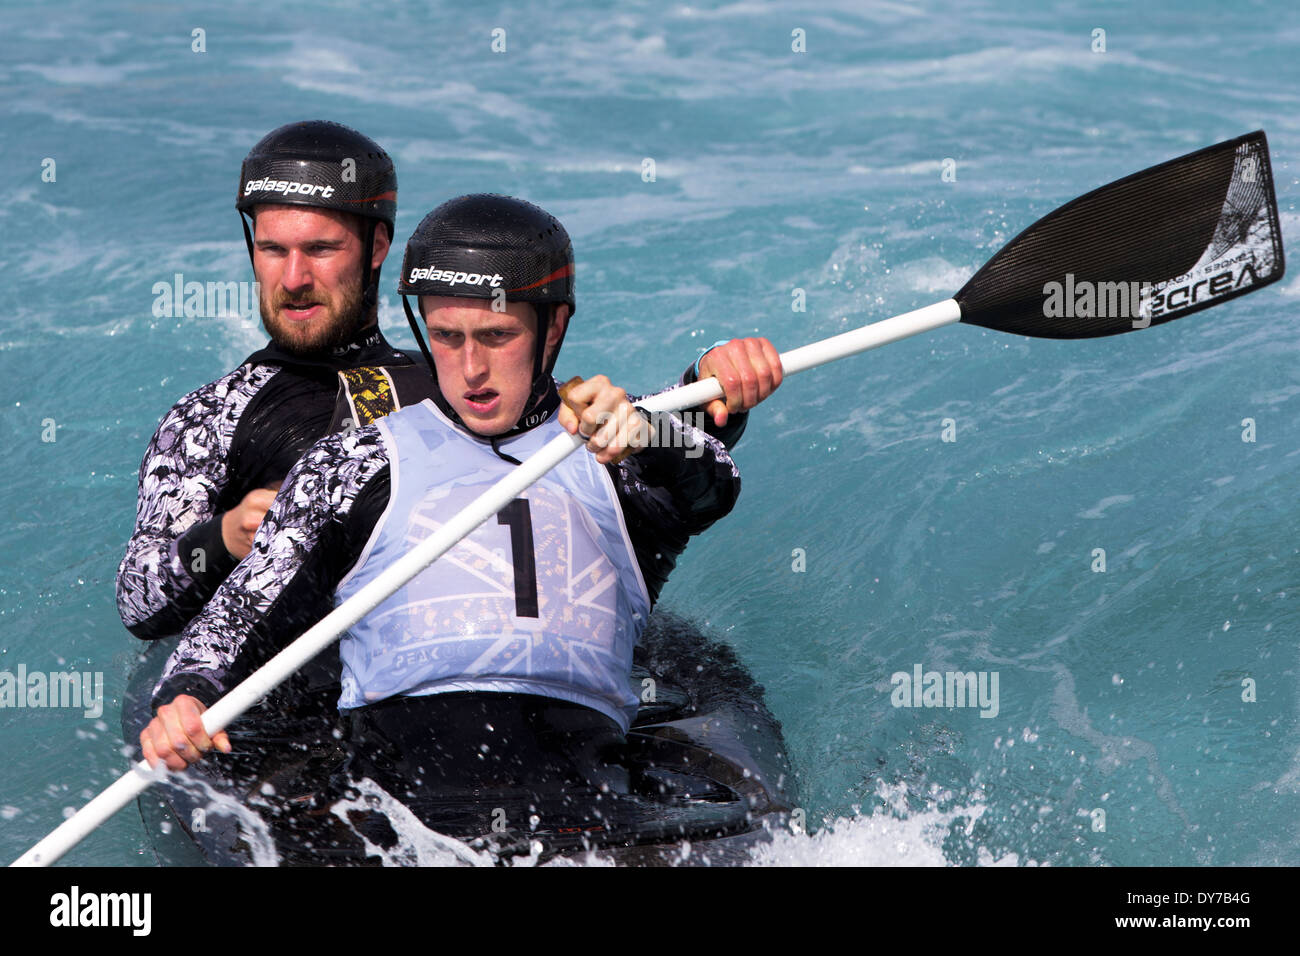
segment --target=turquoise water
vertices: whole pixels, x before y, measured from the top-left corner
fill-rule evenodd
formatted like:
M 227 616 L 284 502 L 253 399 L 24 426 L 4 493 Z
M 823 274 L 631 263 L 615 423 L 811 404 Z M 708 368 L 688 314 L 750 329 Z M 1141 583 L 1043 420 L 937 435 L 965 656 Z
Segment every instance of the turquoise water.
M 393 152 L 400 176 L 399 240 L 443 198 L 485 189 L 528 197 L 560 216 L 576 241 L 579 306 L 557 374 L 607 374 L 635 392 L 669 382 L 703 345 L 733 334 L 766 334 L 783 350 L 950 296 L 1008 237 L 1073 196 L 1157 162 L 1260 127 L 1268 131 L 1286 240 L 1296 238 L 1300 18 L 1289 3 L 1222 4 L 810 3 L 501 5 L 460 12 L 447 5 L 296 3 L 181 8 L 80 2 L 0 6 L 0 291 L 7 306 L 0 336 L 0 670 L 104 672 L 105 710 L 0 709 L 0 859 L 11 860 L 125 767 L 117 713 L 136 644 L 118 622 L 113 577 L 133 523 L 138 461 L 159 418 L 181 394 L 222 374 L 265 340 L 233 318 L 155 318 L 153 283 L 250 278 L 233 202 L 240 159 L 267 130 L 293 119 L 327 117 L 359 127 Z M 746 485 L 736 512 L 690 548 L 662 599 L 730 640 L 762 683 L 787 735 L 809 822 L 820 835 L 782 840 L 765 861 L 1129 864 L 1300 864 L 1297 487 L 1300 470 L 1300 280 L 1289 277 L 1261 292 L 1145 333 L 1074 343 L 1017 338 L 967 327 L 945 329 L 791 379 L 755 418 L 737 454 Z M 891 674 L 924 670 L 998 673 L 999 710 L 893 707 Z M 148 863 L 147 837 L 134 810 L 120 814 L 67 858 L 82 865 Z M 408 347 L 389 260 L 382 321 Z M 793 289 L 805 290 L 807 311 L 791 311 Z M 956 182 L 941 180 L 942 160 L 955 160 Z M 492 53 L 494 28 L 505 30 L 505 53 Z

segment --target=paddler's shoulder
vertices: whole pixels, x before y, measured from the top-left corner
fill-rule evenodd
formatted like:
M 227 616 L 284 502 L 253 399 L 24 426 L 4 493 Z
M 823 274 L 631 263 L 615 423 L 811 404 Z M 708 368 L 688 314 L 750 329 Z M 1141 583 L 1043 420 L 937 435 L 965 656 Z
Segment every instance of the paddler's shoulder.
M 306 451 L 287 475 L 281 489 L 282 496 L 287 492 L 300 512 L 320 515 L 329 514 L 339 517 L 349 515 L 358 499 L 375 497 L 366 489 L 382 491 L 381 498 L 386 498 L 387 479 L 390 469 L 390 453 L 375 423 L 350 430 L 330 434 L 321 438 Z
M 369 424 L 328 434 L 317 440 L 304 454 L 296 468 L 305 464 L 317 472 L 336 472 L 354 475 L 364 471 L 373 471 L 375 467 L 388 464 L 389 453 L 383 433 L 377 421 Z M 391 418 L 401 412 L 394 412 L 385 417 Z
M 277 366 L 245 362 L 218 378 L 191 391 L 176 401 L 166 419 L 180 419 L 187 422 L 195 423 L 218 416 L 233 428 L 241 412 L 257 394 L 280 370 Z

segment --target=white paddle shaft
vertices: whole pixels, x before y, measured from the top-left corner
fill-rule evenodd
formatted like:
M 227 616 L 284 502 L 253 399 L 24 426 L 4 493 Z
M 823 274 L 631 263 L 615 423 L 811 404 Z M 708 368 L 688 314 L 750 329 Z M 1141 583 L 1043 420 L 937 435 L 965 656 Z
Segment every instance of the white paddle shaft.
M 565 434 L 551 441 L 404 556 L 238 685 L 203 714 L 202 721 L 209 736 L 221 731 L 420 572 L 499 511 L 586 442 L 582 437 Z M 781 354 L 784 376 L 960 321 L 960 308 L 950 299 Z M 159 778 L 143 760 L 15 861 L 14 866 L 50 865 Z M 639 402 L 649 412 L 665 412 L 697 407 L 724 395 L 718 380 L 711 378 L 669 390 Z

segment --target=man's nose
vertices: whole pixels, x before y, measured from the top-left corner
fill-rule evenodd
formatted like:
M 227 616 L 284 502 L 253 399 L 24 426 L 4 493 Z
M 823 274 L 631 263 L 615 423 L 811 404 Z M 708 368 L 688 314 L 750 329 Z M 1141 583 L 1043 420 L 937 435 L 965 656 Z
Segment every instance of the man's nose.
M 311 267 L 310 257 L 300 250 L 292 250 L 288 254 L 282 279 L 282 284 L 288 292 L 299 292 L 311 287 L 314 282 Z
M 473 382 L 486 376 L 487 371 L 486 350 L 472 337 L 468 337 L 462 350 L 463 372 L 466 382 Z

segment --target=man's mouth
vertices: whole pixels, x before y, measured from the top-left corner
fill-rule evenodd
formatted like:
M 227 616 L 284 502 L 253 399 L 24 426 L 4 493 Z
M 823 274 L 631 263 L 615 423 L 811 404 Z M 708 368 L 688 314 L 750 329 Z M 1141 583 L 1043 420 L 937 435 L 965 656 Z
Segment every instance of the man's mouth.
M 322 304 L 318 302 L 303 302 L 299 303 L 291 302 L 286 302 L 282 304 L 281 309 L 287 317 L 295 319 L 304 319 L 312 317 L 317 314 L 317 310 L 322 308 Z
M 489 414 L 495 410 L 499 402 L 499 393 L 491 389 L 483 389 L 464 393 L 463 398 L 471 410 L 479 414 Z

